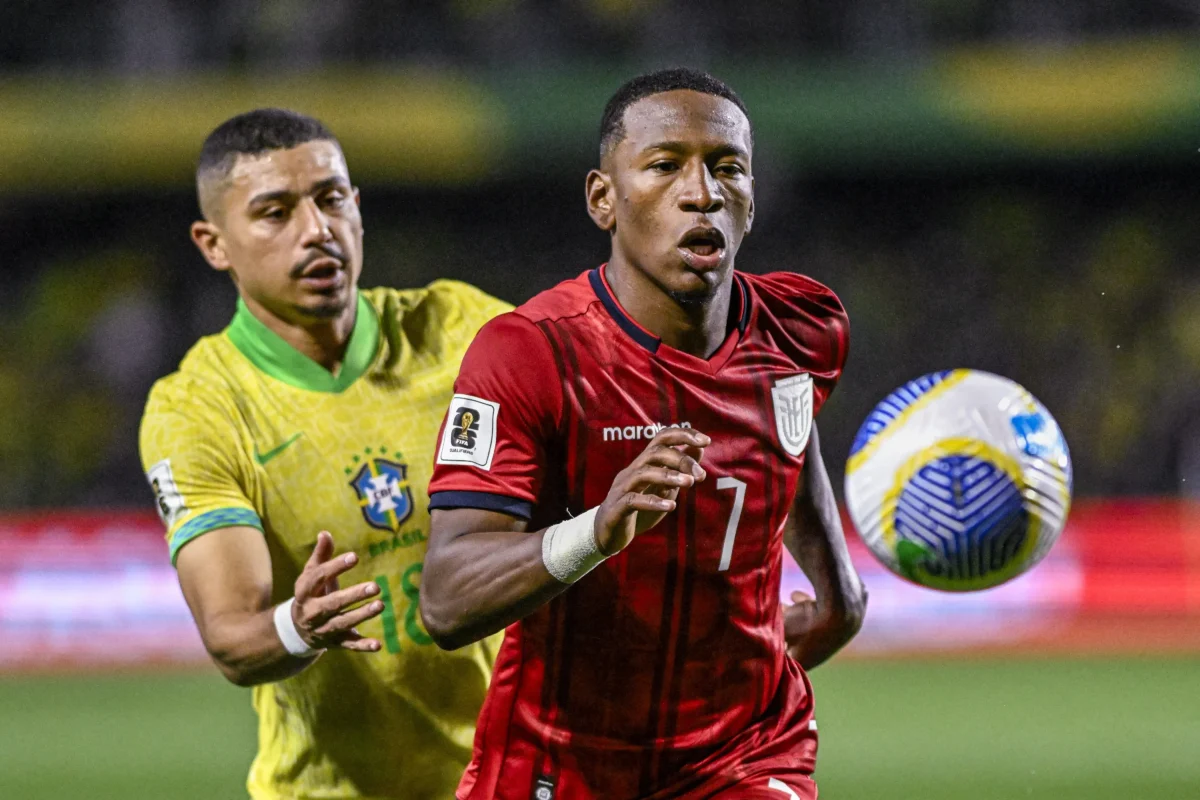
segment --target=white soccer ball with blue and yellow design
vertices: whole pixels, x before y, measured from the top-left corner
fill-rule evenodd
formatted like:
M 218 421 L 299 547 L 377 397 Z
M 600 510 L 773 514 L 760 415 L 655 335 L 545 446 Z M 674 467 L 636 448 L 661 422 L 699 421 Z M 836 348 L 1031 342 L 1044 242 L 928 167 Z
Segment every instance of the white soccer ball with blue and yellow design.
M 903 385 L 879 403 L 866 419 L 855 438 L 847 465 L 845 483 L 847 508 L 866 545 L 891 571 L 922 586 L 949 591 L 974 591 L 996 586 L 1030 569 L 1046 555 L 1064 528 L 1071 500 L 1072 472 L 1068 447 L 1055 419 L 1026 389 L 1011 380 L 981 371 L 962 369 L 929 374 Z

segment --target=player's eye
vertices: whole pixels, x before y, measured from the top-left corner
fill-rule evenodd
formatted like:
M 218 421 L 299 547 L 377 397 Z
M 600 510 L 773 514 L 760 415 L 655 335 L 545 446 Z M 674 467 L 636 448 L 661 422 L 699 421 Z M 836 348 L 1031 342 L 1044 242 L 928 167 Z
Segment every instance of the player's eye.
M 715 174 L 727 176 L 739 176 L 745 174 L 745 169 L 739 164 L 732 162 L 718 164 L 714 170 Z
M 674 172 L 678 170 L 678 166 L 675 162 L 667 160 L 655 161 L 649 165 L 649 169 L 662 174 Z
M 281 206 L 270 206 L 260 211 L 260 216 L 267 219 L 276 220 L 283 220 L 286 216 L 286 209 Z
M 342 206 L 346 198 L 345 194 L 339 191 L 335 191 L 324 195 L 321 199 L 321 204 L 333 208 L 337 208 Z

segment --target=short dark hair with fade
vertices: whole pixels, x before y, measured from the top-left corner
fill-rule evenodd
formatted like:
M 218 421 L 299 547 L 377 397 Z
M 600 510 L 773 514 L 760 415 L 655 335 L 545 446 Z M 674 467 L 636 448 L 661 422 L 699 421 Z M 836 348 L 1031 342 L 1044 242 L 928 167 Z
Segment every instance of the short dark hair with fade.
M 294 111 L 276 108 L 260 108 L 229 118 L 211 132 L 203 143 L 197 167 L 197 177 L 212 172 L 228 172 L 239 155 L 257 155 L 270 150 L 289 149 L 310 141 L 325 140 L 338 142 L 332 132 L 316 119 Z
M 639 75 L 626 82 L 612 96 L 605 107 L 600 126 L 600 154 L 601 160 L 625 136 L 624 114 L 628 107 L 640 100 L 655 94 L 678 90 L 691 90 L 724 98 L 735 104 L 746 116 L 749 122 L 749 113 L 743 101 L 733 89 L 722 81 L 707 73 L 689 68 L 677 67 Z

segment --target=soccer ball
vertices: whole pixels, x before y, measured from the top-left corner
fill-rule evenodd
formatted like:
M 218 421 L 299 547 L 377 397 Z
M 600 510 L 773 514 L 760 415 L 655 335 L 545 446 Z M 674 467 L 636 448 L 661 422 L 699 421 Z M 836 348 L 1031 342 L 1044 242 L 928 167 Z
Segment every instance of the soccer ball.
M 1066 441 L 1053 417 L 1026 389 L 1011 380 L 981 371 L 962 369 L 929 374 L 903 385 L 878 404 L 858 430 L 846 468 L 845 493 L 849 514 L 867 546 L 889 570 L 922 586 L 949 591 L 974 591 L 996 586 L 1029 570 L 1047 554 L 1064 527 L 1071 499 L 1072 469 Z

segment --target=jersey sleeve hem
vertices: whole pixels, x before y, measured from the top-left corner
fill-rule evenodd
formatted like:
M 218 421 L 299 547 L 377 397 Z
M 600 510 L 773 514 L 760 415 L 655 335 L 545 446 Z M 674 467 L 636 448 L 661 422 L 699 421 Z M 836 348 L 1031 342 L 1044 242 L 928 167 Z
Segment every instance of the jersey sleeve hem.
M 532 517 L 533 503 L 527 500 L 504 495 L 475 491 L 442 491 L 431 493 L 429 509 L 443 509 L 469 508 L 501 512 L 526 520 Z
M 190 520 L 180 527 L 170 538 L 170 557 L 172 565 L 175 566 L 178 553 L 183 546 L 192 540 L 206 533 L 223 528 L 244 526 L 253 527 L 265 532 L 261 520 L 256 512 L 246 508 L 228 507 L 206 512 Z

